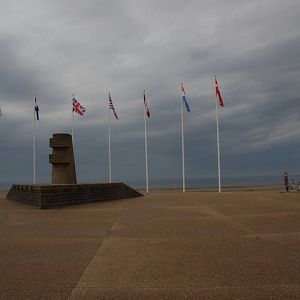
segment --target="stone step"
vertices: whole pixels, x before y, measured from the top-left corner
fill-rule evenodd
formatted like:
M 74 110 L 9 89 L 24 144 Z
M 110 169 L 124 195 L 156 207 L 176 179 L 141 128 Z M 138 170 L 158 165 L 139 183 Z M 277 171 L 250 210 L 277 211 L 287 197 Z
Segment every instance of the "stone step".
M 124 198 L 131 198 L 144 196 L 124 183 L 106 183 L 104 184 L 79 184 L 57 185 L 13 185 L 7 195 L 7 198 L 10 199 L 33 205 L 41 209 L 44 209 L 69 205 L 76 204 L 88 203 L 92 202 L 114 200 Z

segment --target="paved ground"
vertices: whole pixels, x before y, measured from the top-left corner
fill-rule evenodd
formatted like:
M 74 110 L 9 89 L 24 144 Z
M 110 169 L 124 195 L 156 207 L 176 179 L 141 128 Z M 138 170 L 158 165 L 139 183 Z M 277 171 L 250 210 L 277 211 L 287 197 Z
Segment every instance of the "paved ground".
M 154 192 L 143 198 L 127 199 L 49 210 L 40 210 L 6 199 L 4 194 L 0 195 L 0 299 L 221 299 L 300 299 L 300 193 L 289 193 L 254 191 L 228 191 L 221 195 L 211 192 L 189 192 L 184 195 L 178 192 Z

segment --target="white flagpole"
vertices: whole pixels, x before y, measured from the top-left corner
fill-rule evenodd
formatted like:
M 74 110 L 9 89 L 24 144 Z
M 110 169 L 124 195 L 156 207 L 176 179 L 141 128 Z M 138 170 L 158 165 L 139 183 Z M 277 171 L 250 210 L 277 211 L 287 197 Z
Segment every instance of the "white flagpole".
M 216 95 L 216 117 L 217 141 L 217 152 L 218 170 L 218 192 L 221 193 L 221 174 L 220 157 L 220 148 L 219 131 L 219 121 L 218 104 L 218 100 Z
M 73 104 L 73 100 L 75 96 L 75 94 L 72 94 L 72 137 L 73 147 L 73 151 L 75 151 L 74 148 L 75 148 L 74 141 L 74 119 L 75 119 L 74 115 Z
M 35 103 L 34 101 L 33 118 L 33 184 L 37 183 L 36 182 L 36 128 L 35 113 Z
M 144 102 L 144 121 L 145 139 L 145 169 L 146 187 L 146 193 L 149 194 L 149 190 L 148 173 L 148 157 L 147 134 L 147 121 L 146 110 L 146 106 Z
M 112 183 L 112 178 L 111 157 L 111 122 L 110 109 L 110 105 L 108 105 L 108 142 L 109 158 L 109 183 Z
M 181 119 L 182 143 L 182 192 L 185 193 L 185 156 L 184 139 L 184 123 L 183 106 L 183 102 L 181 97 Z

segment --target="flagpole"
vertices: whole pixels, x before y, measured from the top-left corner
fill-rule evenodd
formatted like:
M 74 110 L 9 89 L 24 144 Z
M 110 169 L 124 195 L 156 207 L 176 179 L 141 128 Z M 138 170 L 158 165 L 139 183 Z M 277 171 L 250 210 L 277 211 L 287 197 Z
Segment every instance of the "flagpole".
M 111 120 L 110 111 L 110 107 L 108 104 L 108 143 L 109 159 L 109 183 L 112 183 L 112 178 L 111 161 Z
M 185 156 L 184 139 L 184 123 L 183 106 L 183 102 L 181 98 L 181 122 L 182 140 L 182 192 L 185 193 Z
M 221 174 L 220 157 L 220 148 L 219 131 L 219 121 L 218 104 L 218 100 L 216 95 L 216 118 L 217 142 L 217 152 L 218 170 L 218 192 L 221 193 Z
M 73 100 L 75 96 L 75 94 L 72 94 L 72 136 L 73 148 L 73 152 L 75 147 L 74 144 L 74 121 L 75 123 L 74 118 L 75 120 L 74 113 L 73 104 Z
M 33 110 L 33 184 L 36 184 L 36 129 L 35 112 L 35 107 Z M 34 104 L 35 106 L 35 103 Z
M 148 157 L 147 134 L 147 124 L 146 107 L 144 102 L 144 120 L 145 142 L 145 169 L 146 187 L 146 193 L 149 194 L 149 189 L 148 172 Z M 143 92 L 145 93 L 145 91 Z M 144 95 L 145 98 L 145 94 Z
M 72 111 L 72 134 L 73 148 L 74 146 L 74 119 L 75 119 L 74 115 L 74 111 Z

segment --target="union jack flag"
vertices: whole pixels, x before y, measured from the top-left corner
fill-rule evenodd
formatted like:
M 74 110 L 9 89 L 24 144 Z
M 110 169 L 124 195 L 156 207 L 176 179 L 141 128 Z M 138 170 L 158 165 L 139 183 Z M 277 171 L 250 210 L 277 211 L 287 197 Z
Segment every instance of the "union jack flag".
M 82 105 L 81 107 L 81 105 L 73 96 L 73 112 L 77 113 L 82 116 L 85 114 L 86 110 Z
M 119 120 L 118 116 L 116 112 L 111 98 L 110 93 L 109 94 L 109 109 L 112 110 L 114 115 L 117 120 Z

